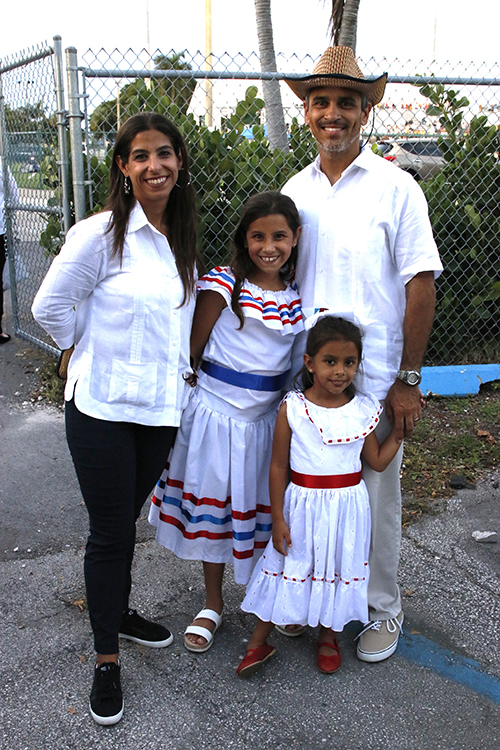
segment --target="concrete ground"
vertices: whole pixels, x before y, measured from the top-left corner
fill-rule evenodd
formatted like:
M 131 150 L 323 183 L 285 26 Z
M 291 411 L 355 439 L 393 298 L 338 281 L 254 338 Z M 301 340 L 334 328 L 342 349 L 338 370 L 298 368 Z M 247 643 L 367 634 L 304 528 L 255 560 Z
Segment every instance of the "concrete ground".
M 234 673 L 252 628 L 252 618 L 238 609 L 244 591 L 226 574 L 224 623 L 211 650 L 202 656 L 184 650 L 182 632 L 204 601 L 200 564 L 181 561 L 156 544 L 144 513 L 140 521 L 134 569 L 133 606 L 171 628 L 175 641 L 168 649 L 150 650 L 125 642 L 121 652 L 125 709 L 124 718 L 116 727 L 102 728 L 91 720 L 87 705 L 92 676 L 93 654 L 82 571 L 87 518 L 65 441 L 62 411 L 30 400 L 43 354 L 18 338 L 0 348 L 0 432 L 2 445 L 0 468 L 0 748 L 7 750 L 160 750 L 238 749 L 313 750 L 332 748 L 343 750 L 479 750 L 500 747 L 500 544 L 479 545 L 471 537 L 473 530 L 499 530 L 500 473 L 487 475 L 474 490 L 462 490 L 446 504 L 442 515 L 424 518 L 407 529 L 403 539 L 400 578 L 405 614 L 405 633 L 393 658 L 373 666 L 356 660 L 354 637 L 360 628 L 354 626 L 340 636 L 343 664 L 336 675 L 320 675 L 315 666 L 315 632 L 291 640 L 273 633 L 277 654 L 249 681 L 239 680 Z M 3 328 L 11 332 L 8 316 Z

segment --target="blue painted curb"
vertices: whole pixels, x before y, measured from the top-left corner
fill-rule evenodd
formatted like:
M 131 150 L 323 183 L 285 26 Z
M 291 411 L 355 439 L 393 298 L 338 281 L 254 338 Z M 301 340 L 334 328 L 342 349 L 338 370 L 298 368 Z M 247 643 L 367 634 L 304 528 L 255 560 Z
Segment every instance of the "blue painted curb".
M 480 364 L 476 365 L 466 365 L 422 367 L 422 382 L 420 388 L 424 395 L 457 396 L 464 396 L 478 394 L 481 383 L 500 380 L 500 364 Z
M 397 654 L 405 659 L 428 669 L 483 696 L 487 697 L 496 704 L 500 706 L 500 679 L 484 672 L 478 662 L 468 659 L 441 647 L 419 634 L 410 635 L 404 634 L 399 640 Z

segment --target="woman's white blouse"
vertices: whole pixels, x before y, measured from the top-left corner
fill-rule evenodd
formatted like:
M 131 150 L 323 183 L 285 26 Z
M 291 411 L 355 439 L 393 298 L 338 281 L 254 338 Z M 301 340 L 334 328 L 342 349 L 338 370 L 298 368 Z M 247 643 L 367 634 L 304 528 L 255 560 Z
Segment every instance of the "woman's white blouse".
M 140 205 L 136 204 L 130 215 L 121 264 L 117 256 L 112 257 L 112 234 L 106 233 L 111 213 L 103 212 L 76 224 L 68 233 L 65 245 L 55 259 L 35 298 L 32 311 L 35 318 L 62 350 L 75 343 L 75 350 L 70 362 L 65 399 L 70 400 L 74 396 L 77 409 L 91 417 L 112 421 L 125 421 L 154 426 L 178 424 L 190 390 L 181 375 L 189 371 L 189 339 L 195 300 L 194 296 L 181 306 L 184 294 L 183 287 L 168 240 L 149 223 Z

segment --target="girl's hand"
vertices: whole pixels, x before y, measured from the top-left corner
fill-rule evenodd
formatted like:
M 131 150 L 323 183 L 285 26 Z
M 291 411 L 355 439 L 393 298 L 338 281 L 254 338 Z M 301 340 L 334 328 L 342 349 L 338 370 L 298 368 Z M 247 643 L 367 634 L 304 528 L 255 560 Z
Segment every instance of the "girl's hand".
M 284 556 L 287 556 L 286 546 L 291 547 L 292 543 L 290 533 L 288 526 L 284 520 L 273 523 L 272 540 L 274 549 Z
M 192 372 L 183 374 L 183 378 L 190 386 L 194 388 L 197 384 L 197 380 L 198 376 L 196 371 L 193 370 Z

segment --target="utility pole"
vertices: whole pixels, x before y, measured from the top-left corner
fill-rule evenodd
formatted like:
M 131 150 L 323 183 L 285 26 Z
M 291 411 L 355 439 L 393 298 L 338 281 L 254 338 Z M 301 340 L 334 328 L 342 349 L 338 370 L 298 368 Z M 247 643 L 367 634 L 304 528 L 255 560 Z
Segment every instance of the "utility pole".
M 150 39 L 150 34 L 149 11 L 149 0 L 146 0 L 146 67 L 148 71 L 151 69 Z M 149 90 L 151 87 L 151 78 L 146 78 L 145 81 L 146 86 Z
M 212 59 L 212 17 L 211 0 L 205 0 L 205 52 L 206 56 L 205 69 L 208 71 L 213 69 Z M 212 127 L 213 123 L 213 103 L 212 80 L 207 78 L 205 82 L 206 100 L 206 106 L 205 123 L 207 127 Z

